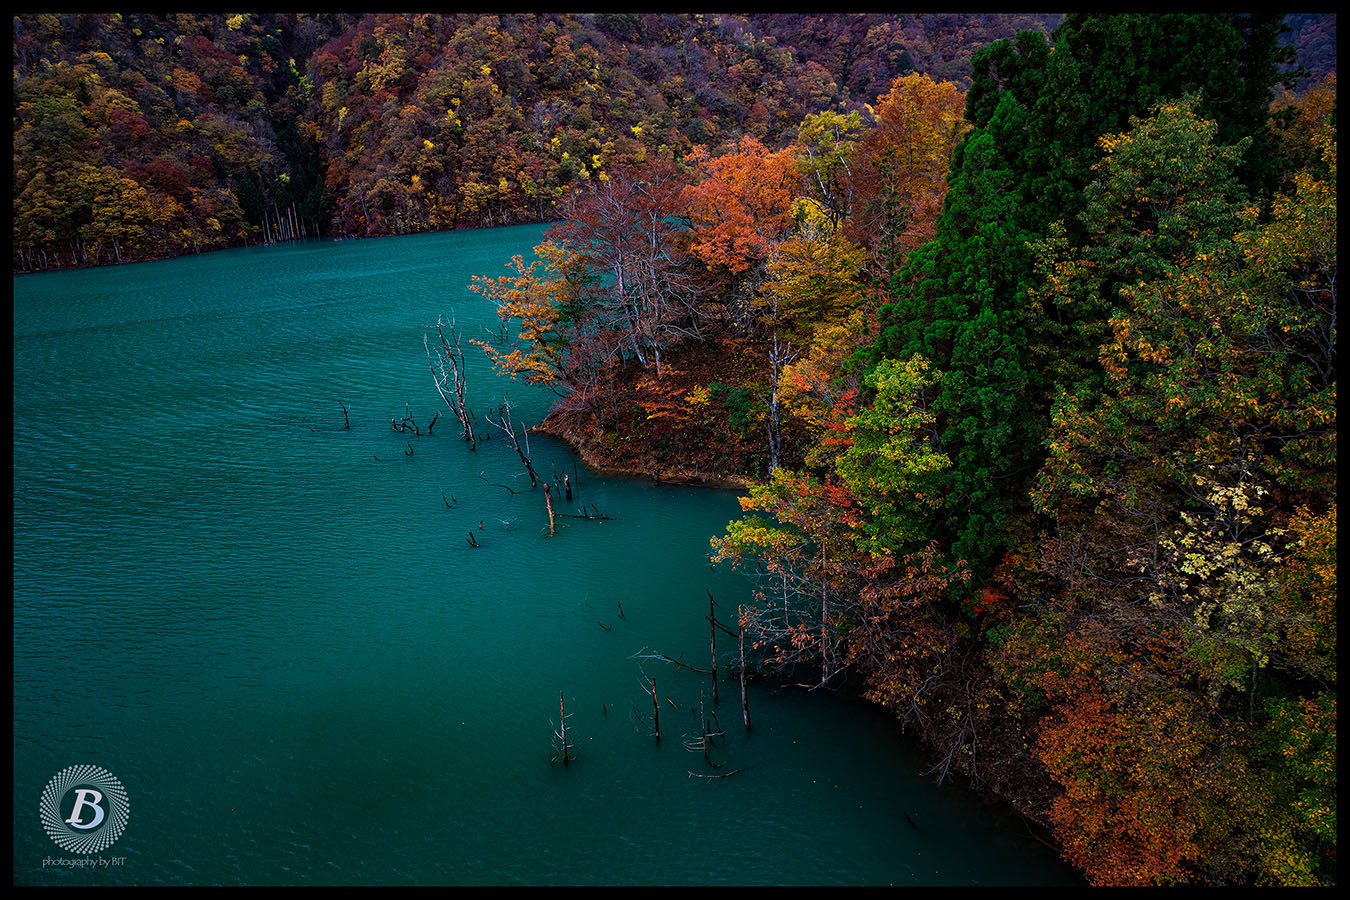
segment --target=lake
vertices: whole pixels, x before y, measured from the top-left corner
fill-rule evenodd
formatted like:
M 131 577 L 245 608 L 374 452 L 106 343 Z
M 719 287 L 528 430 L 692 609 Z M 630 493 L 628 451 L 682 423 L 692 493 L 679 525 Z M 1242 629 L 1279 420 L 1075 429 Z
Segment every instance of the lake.
M 1079 877 L 1002 809 L 924 775 L 926 759 L 883 712 L 848 696 L 752 683 L 750 732 L 740 724 L 739 689 L 727 679 L 713 708 L 707 675 L 641 656 L 645 650 L 708 666 L 708 592 L 729 624 L 751 589 L 744 575 L 708 565 L 709 540 L 740 512 L 734 492 L 590 474 L 561 442 L 531 437 L 536 470 L 573 476 L 576 497 L 557 511 L 598 510 L 609 520 L 563 519 L 549 537 L 543 500 L 500 435 L 471 451 L 433 386 L 422 339 L 442 315 L 470 338 L 498 324 L 493 308 L 466 288 L 473 274 L 503 275 L 505 261 L 537 244 L 544 228 L 532 227 L 255 247 L 160 262 L 14 278 L 14 849 L 15 884 L 1081 885 Z M 42 792 L 57 772 L 76 764 L 103 767 L 125 787 L 130 818 L 112 846 L 87 857 L 63 850 L 42 829 Z M 496 376 L 484 356 L 468 345 L 468 400 L 480 419 L 508 397 L 518 425 L 541 421 L 552 395 Z M 708 765 L 682 741 L 698 737 L 700 694 L 724 730 Z M 574 757 L 567 767 L 553 759 L 561 693 Z M 652 738 L 646 675 L 659 685 L 662 740 Z M 410 414 L 422 428 L 441 411 L 432 435 L 394 432 L 389 420 Z M 720 673 L 732 669 L 734 642 L 722 636 Z

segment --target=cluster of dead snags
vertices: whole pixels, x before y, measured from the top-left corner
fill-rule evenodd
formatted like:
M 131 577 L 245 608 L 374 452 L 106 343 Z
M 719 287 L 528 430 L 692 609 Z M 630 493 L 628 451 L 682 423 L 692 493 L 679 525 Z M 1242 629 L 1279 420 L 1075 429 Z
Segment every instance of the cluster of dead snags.
M 466 369 L 462 339 L 453 316 L 449 324 L 439 317 L 434 327 L 438 338 L 438 346 L 432 347 L 429 335 L 424 335 L 424 346 L 436 390 L 459 422 L 463 440 L 475 450 L 479 440 L 486 440 L 489 434 L 481 433 L 477 416 L 465 401 Z M 485 414 L 486 421 L 503 435 L 520 460 L 530 481 L 531 490 L 537 488 L 540 480 L 531 458 L 528 428 L 518 428 L 513 420 L 509 398 L 505 397 L 497 406 L 495 419 L 491 413 Z M 549 536 L 556 534 L 556 517 L 600 520 L 611 519 L 592 506 L 592 512 L 581 509 L 577 515 L 556 513 L 553 506 L 553 489 L 555 484 L 560 495 L 570 502 L 573 495 L 572 480 L 565 472 L 559 480 L 555 465 L 552 484 L 544 483 L 545 503 L 549 521 Z M 485 482 L 504 489 L 513 494 L 517 491 L 508 485 L 488 482 L 485 473 L 479 475 Z M 472 547 L 480 546 L 471 531 L 466 542 Z
M 719 631 L 737 638 L 739 650 L 739 677 L 743 723 L 748 732 L 751 727 L 748 705 L 744 643 L 743 610 L 739 611 L 740 627 L 734 632 L 717 619 L 716 604 L 711 592 L 707 591 L 709 600 L 710 650 L 710 668 L 702 668 L 645 647 L 629 658 L 666 662 L 710 677 L 713 707 L 719 704 L 716 638 Z M 714 762 L 711 751 L 725 734 L 714 709 L 709 709 L 705 690 L 701 687 L 699 692 L 697 733 L 682 735 L 681 741 L 686 750 L 702 755 L 708 769 L 720 769 L 725 764 Z M 630 717 L 635 727 L 660 742 L 662 738 L 661 714 L 662 700 L 678 713 L 682 708 L 668 695 L 661 695 L 655 678 L 640 667 L 642 691 L 652 700 L 650 717 L 634 704 Z M 560 691 L 560 717 L 553 732 L 554 762 L 566 766 L 575 758 L 574 745 L 569 738 L 568 719 L 571 714 L 566 710 L 564 693 Z M 690 778 L 717 779 L 730 777 L 744 771 L 738 768 L 723 772 L 706 773 L 688 772 Z M 618 601 L 618 615 L 621 620 L 626 618 L 622 603 Z M 614 628 L 598 621 L 599 628 L 612 632 Z M 602 703 L 602 713 L 608 716 L 608 709 Z
M 478 440 L 487 440 L 488 434 L 480 431 L 477 417 L 465 401 L 466 369 L 461 337 L 453 316 L 449 324 L 440 317 L 434 327 L 439 341 L 433 348 L 429 335 L 424 335 L 424 345 L 435 388 L 461 425 L 461 438 L 475 450 Z M 711 668 L 702 669 L 644 647 L 632 658 L 663 661 L 711 676 L 712 705 L 719 704 L 716 639 L 718 630 L 739 639 L 741 704 L 745 729 L 750 728 L 745 672 L 743 618 L 735 633 L 717 620 L 715 599 L 708 591 Z M 532 462 L 528 428 L 518 428 L 512 418 L 510 401 L 504 397 L 497 407 L 496 416 L 485 414 L 486 422 L 499 431 L 517 455 L 534 490 L 541 480 Z M 717 739 L 725 735 L 715 713 L 707 710 L 704 691 L 700 689 L 698 734 L 682 737 L 687 750 L 701 754 L 708 768 L 721 768 L 710 755 Z M 607 521 L 611 519 L 592 504 L 589 512 L 583 505 L 575 515 L 554 512 L 553 488 L 569 502 L 573 500 L 573 479 L 564 472 L 560 479 L 555 465 L 551 482 L 543 483 L 549 535 L 556 535 L 556 517 Z M 558 724 L 553 732 L 554 760 L 566 767 L 574 757 L 574 745 L 568 734 L 568 720 L 564 692 L 560 691 Z M 651 699 L 650 735 L 660 742 L 660 701 L 655 678 L 643 672 L 643 689 Z M 404 419 L 390 421 L 394 430 L 421 434 L 405 409 Z M 740 773 L 741 769 L 716 774 L 688 773 L 693 778 L 724 778 Z M 638 728 L 647 727 L 645 714 L 634 706 L 632 719 Z M 486 483 L 516 493 L 514 486 L 489 481 L 484 471 L 479 476 Z M 456 501 L 452 493 L 448 499 L 442 489 L 442 500 L 449 509 Z M 480 546 L 471 529 L 466 542 L 472 547 Z M 614 626 L 597 621 L 597 626 L 610 633 Z M 619 601 L 618 614 L 620 619 L 627 618 Z M 668 695 L 665 701 L 673 708 L 680 709 Z M 427 427 L 428 435 L 436 422 Z M 609 714 L 603 703 L 602 713 Z
M 428 336 L 424 335 L 424 345 L 435 387 L 460 424 L 461 437 L 475 451 L 479 440 L 489 440 L 489 433 L 481 431 L 477 417 L 465 401 L 465 365 L 461 338 L 453 319 L 448 323 L 439 318 L 435 326 L 439 346 L 433 347 Z M 644 647 L 631 658 L 642 660 L 658 660 L 710 676 L 713 707 L 719 703 L 716 638 L 718 630 L 738 639 L 742 715 L 745 728 L 750 729 L 744 648 L 744 613 L 735 632 L 717 619 L 715 600 L 709 590 L 710 668 L 704 669 Z M 518 427 L 513 420 L 509 399 L 504 397 L 493 414 L 485 414 L 486 422 L 499 431 L 517 455 L 534 490 L 541 480 L 532 460 L 528 428 Z M 543 483 L 549 536 L 556 536 L 556 519 L 612 520 L 594 505 L 580 507 L 576 514 L 557 513 L 553 506 L 554 489 L 568 502 L 573 501 L 575 462 L 572 475 L 558 472 L 555 464 L 551 480 Z M 722 768 L 712 759 L 711 750 L 724 733 L 714 710 L 709 712 L 702 687 L 698 703 L 699 729 L 696 735 L 683 735 L 682 742 L 687 750 L 701 754 L 710 769 Z M 656 741 L 661 741 L 660 698 L 655 677 L 642 672 L 642 689 L 653 701 L 650 719 L 634 705 L 632 718 L 636 727 L 647 730 Z M 560 691 L 558 724 L 554 731 L 554 761 L 567 766 L 575 756 L 575 745 L 569 737 L 564 693 Z M 394 432 L 415 437 L 432 436 L 440 415 L 438 410 L 423 430 L 406 404 L 403 415 L 390 417 L 390 428 Z M 690 777 L 705 779 L 725 778 L 740 773 L 740 768 L 712 775 L 690 771 Z M 458 505 L 457 497 L 441 488 L 441 497 L 447 510 Z M 344 418 L 343 430 L 351 430 L 350 406 L 338 399 Z M 485 471 L 479 477 L 486 483 L 516 494 L 517 489 L 509 485 L 488 481 Z M 481 546 L 471 528 L 465 543 L 474 548 Z M 614 626 L 597 621 L 597 626 L 610 633 Z M 664 701 L 677 711 L 681 708 L 667 695 Z M 413 457 L 415 450 L 409 441 L 404 456 Z M 622 603 L 618 603 L 618 617 L 626 619 Z

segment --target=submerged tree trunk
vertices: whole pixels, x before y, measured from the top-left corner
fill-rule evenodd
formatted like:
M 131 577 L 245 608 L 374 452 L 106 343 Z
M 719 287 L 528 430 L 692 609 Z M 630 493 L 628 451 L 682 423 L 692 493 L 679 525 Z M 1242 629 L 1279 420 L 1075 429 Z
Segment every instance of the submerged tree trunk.
M 560 732 L 562 761 L 565 767 L 569 764 L 569 749 L 566 730 L 566 718 L 564 700 L 564 694 L 560 690 Z
M 715 616 L 715 604 L 712 596 L 709 591 L 710 610 L 709 614 L 710 630 L 711 673 L 713 704 L 719 704 L 717 676 L 716 630 L 717 626 Z
M 463 439 L 470 444 L 471 449 L 476 449 L 477 438 L 473 426 L 473 417 L 465 401 L 466 378 L 465 373 L 466 366 L 460 338 L 454 319 L 449 324 L 449 337 L 446 333 L 446 324 L 439 317 L 436 324 L 441 346 L 434 354 L 430 349 L 428 339 L 424 333 L 424 342 L 433 379 L 438 392 L 460 422 Z
M 653 717 L 655 737 L 658 742 L 660 741 L 659 710 L 659 702 L 656 684 L 654 677 L 650 677 L 650 687 L 653 704 Z
M 521 446 L 520 436 L 515 429 L 511 418 L 509 401 L 504 399 L 498 408 L 499 418 L 495 421 L 488 414 L 484 414 L 488 421 L 502 431 L 522 462 L 530 479 L 532 489 L 538 486 L 538 478 L 531 461 L 529 447 L 528 429 L 524 429 L 524 447 Z
M 740 670 L 739 674 L 743 719 L 746 730 L 750 729 L 750 719 L 748 711 L 748 704 L 746 682 L 744 644 L 744 624 L 745 620 L 743 607 L 738 607 L 738 619 Z

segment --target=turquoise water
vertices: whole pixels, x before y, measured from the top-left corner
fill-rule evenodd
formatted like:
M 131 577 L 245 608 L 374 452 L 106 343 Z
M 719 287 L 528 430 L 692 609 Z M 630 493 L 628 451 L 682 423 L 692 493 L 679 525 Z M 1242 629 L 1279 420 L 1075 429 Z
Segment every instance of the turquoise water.
M 697 707 L 708 676 L 634 656 L 645 648 L 707 666 L 707 590 L 730 622 L 749 591 L 743 576 L 708 566 L 708 540 L 739 512 L 735 493 L 591 475 L 560 442 L 530 438 L 538 471 L 575 474 L 576 500 L 613 517 L 610 521 L 563 520 L 550 538 L 541 492 L 531 492 L 514 453 L 498 438 L 469 451 L 432 384 L 421 339 L 438 317 L 454 315 L 468 337 L 497 324 L 493 310 L 465 286 L 537 243 L 543 228 L 523 228 L 252 248 L 163 262 L 14 278 L 14 882 L 21 884 L 1076 884 L 1075 874 L 998 810 L 922 776 L 925 760 L 876 709 L 838 695 L 751 685 L 752 732 L 740 727 L 738 689 L 724 681 L 717 715 L 725 729 L 710 769 L 680 741 L 698 730 Z M 58 770 L 79 763 L 105 767 L 127 788 L 131 819 L 99 868 L 71 870 L 39 821 L 39 796 Z M 508 395 L 518 424 L 540 421 L 551 395 L 495 376 L 484 357 L 469 349 L 469 401 L 481 416 Z M 565 769 L 551 759 L 561 691 L 576 758 Z M 654 675 L 663 696 L 661 742 L 651 738 L 643 674 Z M 432 436 L 397 435 L 388 424 L 407 409 L 420 424 L 443 412 Z

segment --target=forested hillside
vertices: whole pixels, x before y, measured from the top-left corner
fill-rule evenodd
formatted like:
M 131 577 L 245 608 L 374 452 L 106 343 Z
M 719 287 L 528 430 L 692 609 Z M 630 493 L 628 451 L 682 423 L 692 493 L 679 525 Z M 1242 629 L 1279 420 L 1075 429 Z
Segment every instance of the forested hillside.
M 732 147 L 636 160 L 568 198 L 535 256 L 475 281 L 510 329 L 482 345 L 505 373 L 554 387 L 561 399 L 542 429 L 569 439 L 599 466 L 677 479 L 732 480 L 748 486 L 744 516 L 712 542 L 713 560 L 743 567 L 758 583 L 758 605 L 741 613 L 759 665 L 788 672 L 793 683 L 859 688 L 932 747 L 938 777 L 960 774 L 1046 825 L 1094 884 L 1330 884 L 1336 875 L 1336 94 L 1334 73 L 1300 93 L 1278 16 L 1069 15 L 1050 37 L 1032 30 L 977 51 L 968 90 L 918 74 L 899 78 L 863 112 L 810 112 L 782 150 L 747 135 Z
M 88 14 L 23 14 L 14 17 L 14 265 L 19 271 L 120 262 L 307 235 L 371 235 L 549 220 L 563 194 L 618 164 L 657 155 L 680 158 L 697 144 L 715 147 L 749 135 L 778 149 L 812 111 L 863 109 L 898 76 L 919 70 L 961 81 L 973 53 L 989 40 L 1057 21 L 1057 17 L 1001 14 L 766 16 L 666 14 L 573 15 L 391 14 Z
M 104 262 L 308 233 L 377 234 L 553 219 L 541 244 L 470 285 L 499 308 L 498 335 L 446 335 L 446 351 L 481 348 L 504 375 L 551 387 L 559 401 L 541 426 L 608 470 L 745 487 L 744 515 L 711 541 L 711 557 L 755 578 L 757 603 L 740 615 L 755 665 L 799 684 L 861 691 L 932 748 L 934 772 L 997 794 L 1044 827 L 1094 884 L 1324 885 L 1336 882 L 1336 346 L 1337 120 L 1333 17 L 1301 17 L 1296 34 L 1279 14 L 1171 14 L 1052 16 L 234 16 L 16 17 L 15 264 L 25 268 Z M 1294 43 L 1317 49 L 1317 74 L 1295 66 Z
M 311 83 L 302 67 L 316 49 L 355 23 L 339 17 L 109 14 L 39 14 L 14 16 L 14 263 L 21 270 L 100 264 L 172 255 L 262 241 L 293 232 L 312 234 L 330 229 L 320 149 L 304 126 Z

